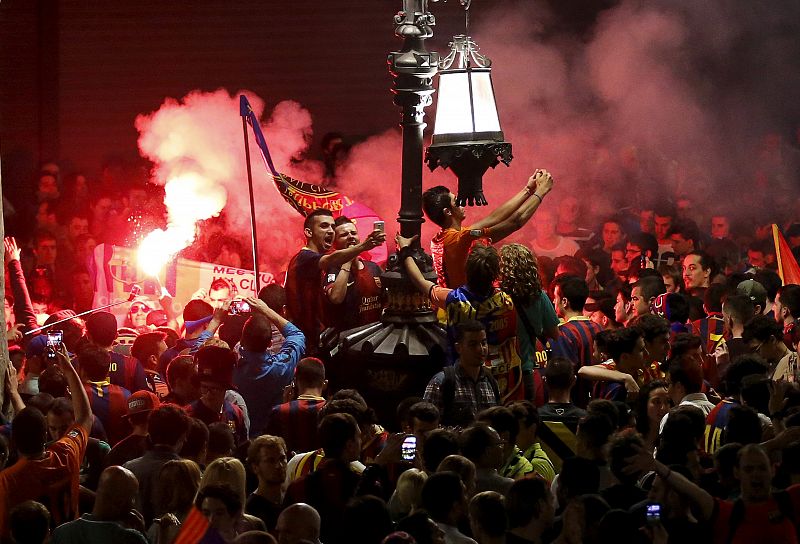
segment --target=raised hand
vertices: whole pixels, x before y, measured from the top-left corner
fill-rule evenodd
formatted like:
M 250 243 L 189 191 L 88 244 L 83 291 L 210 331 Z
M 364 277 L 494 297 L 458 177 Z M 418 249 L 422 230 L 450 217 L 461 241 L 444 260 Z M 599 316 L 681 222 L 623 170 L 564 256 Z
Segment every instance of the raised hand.
M 386 238 L 386 233 L 380 230 L 375 229 L 368 235 L 362 243 L 366 250 L 370 250 L 381 245 L 385 242 Z
M 397 244 L 398 250 L 401 250 L 412 245 L 419 237 L 419 235 L 415 235 L 410 238 L 402 237 L 399 232 L 395 235 L 395 240 Z
M 14 260 L 19 260 L 21 255 L 21 251 L 14 237 L 5 237 L 4 240 L 4 261 L 6 265 L 10 262 Z
M 20 342 L 23 338 L 23 334 L 20 329 L 24 325 L 21 323 L 17 323 L 10 329 L 6 333 L 8 343 L 9 342 Z
M 552 175 L 546 170 L 538 170 L 533 176 L 535 184 L 535 192 L 540 196 L 544 196 L 552 190 L 554 181 Z

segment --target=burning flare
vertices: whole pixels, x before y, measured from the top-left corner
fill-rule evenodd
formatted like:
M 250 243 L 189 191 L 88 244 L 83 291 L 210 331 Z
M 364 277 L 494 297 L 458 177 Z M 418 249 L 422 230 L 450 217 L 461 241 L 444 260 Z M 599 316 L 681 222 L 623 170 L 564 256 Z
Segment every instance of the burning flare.
M 157 275 L 168 261 L 180 251 L 191 244 L 195 238 L 197 222 L 218 215 L 225 205 L 227 199 L 225 190 L 222 186 L 195 172 L 183 174 L 169 179 L 165 186 L 165 203 L 169 213 L 167 230 L 157 229 L 149 233 L 141 242 L 138 252 L 138 263 L 142 271 L 149 276 Z

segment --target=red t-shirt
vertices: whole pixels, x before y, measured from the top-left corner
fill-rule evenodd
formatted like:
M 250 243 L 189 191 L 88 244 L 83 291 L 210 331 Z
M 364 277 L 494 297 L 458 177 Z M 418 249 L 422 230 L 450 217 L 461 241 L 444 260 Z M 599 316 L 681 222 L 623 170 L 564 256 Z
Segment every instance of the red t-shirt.
M 326 297 L 324 305 L 327 324 L 341 331 L 353 328 L 380 320 L 383 308 L 382 298 L 382 289 L 380 277 L 383 272 L 378 265 L 370 261 L 362 261 L 364 267 L 360 269 L 356 268 L 351 269 L 349 276 L 344 300 L 339 304 L 333 304 Z M 326 295 L 330 292 L 339 272 L 338 268 L 328 269 L 324 282 L 324 290 Z
M 762 503 L 753 503 L 746 506 L 743 518 L 738 524 L 731 544 L 798 544 L 794 523 L 781 514 L 777 501 L 772 498 Z M 723 544 L 727 542 L 734 505 L 733 501 L 715 499 L 715 506 L 711 521 L 714 529 L 714 543 Z M 800 512 L 800 483 L 786 488 L 795 513 Z
M 80 466 L 86 449 L 88 434 L 80 425 L 73 425 L 62 438 L 48 446 L 43 457 L 35 460 L 22 458 L 12 466 L 0 472 L 0 533 L 5 537 L 9 536 L 8 513 L 13 507 L 28 500 L 37 500 L 47 506 L 56 525 L 75 519 L 78 515 L 79 485 Z

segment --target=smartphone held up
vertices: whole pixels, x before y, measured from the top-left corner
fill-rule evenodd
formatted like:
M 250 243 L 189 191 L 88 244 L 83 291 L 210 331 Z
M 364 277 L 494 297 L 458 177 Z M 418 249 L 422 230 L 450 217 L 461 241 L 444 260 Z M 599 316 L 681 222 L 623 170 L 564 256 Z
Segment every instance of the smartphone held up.
M 55 360 L 57 352 L 61 351 L 63 344 L 63 331 L 59 330 L 52 330 L 47 332 L 46 343 L 46 355 L 48 360 Z

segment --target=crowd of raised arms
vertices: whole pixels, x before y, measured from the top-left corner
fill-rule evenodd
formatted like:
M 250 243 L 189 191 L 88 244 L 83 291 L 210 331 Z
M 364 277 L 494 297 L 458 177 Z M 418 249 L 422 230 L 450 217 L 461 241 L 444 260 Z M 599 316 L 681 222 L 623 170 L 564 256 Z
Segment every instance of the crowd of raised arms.
M 796 543 L 800 532 L 800 326 L 800 285 L 784 283 L 778 269 L 800 252 L 800 205 L 782 205 L 773 218 L 737 223 L 731 213 L 682 195 L 622 210 L 587 226 L 586 202 L 561 195 L 551 173 L 537 169 L 522 187 L 480 220 L 470 222 L 448 187 L 432 187 L 423 194 L 424 215 L 441 229 L 429 243 L 436 282 L 415 250 L 418 240 L 397 235 L 388 240 L 413 288 L 436 309 L 447 339 L 444 366 L 421 391 L 406 391 L 394 414 L 379 413 L 363 399 L 369 392 L 327 384 L 333 357 L 319 339 L 380 320 L 385 302 L 380 266 L 365 257 L 387 239 L 382 229 L 359 233 L 353 221 L 318 209 L 304 219 L 305 245 L 285 265 L 285 285 L 268 284 L 255 296 L 238 298 L 231 283 L 219 279 L 182 302 L 160 287 L 161 297 L 135 297 L 120 317 L 104 309 L 91 312 L 95 290 L 91 256 L 97 243 L 122 243 L 164 220 L 157 190 L 144 186 L 92 191 L 82 175 L 61 178 L 54 165 L 45 165 L 32 202 L 17 204 L 4 245 L 8 358 L 5 379 L 6 416 L 0 429 L 0 543 L 176 543 L 217 542 L 298 544 L 465 543 Z M 219 221 L 202 225 L 193 257 L 230 266 L 249 266 Z M 783 253 L 776 253 L 772 222 L 787 241 Z

